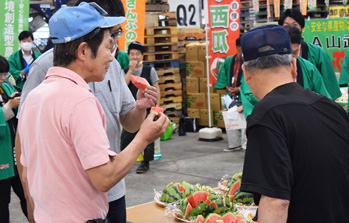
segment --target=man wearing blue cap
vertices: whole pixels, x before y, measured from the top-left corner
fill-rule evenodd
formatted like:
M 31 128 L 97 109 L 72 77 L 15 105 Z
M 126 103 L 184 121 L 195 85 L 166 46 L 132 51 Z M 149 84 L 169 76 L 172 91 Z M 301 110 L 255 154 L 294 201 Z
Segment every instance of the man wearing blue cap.
M 52 16 L 49 23 L 51 40 L 54 44 L 54 67 L 50 68 L 44 82 L 31 92 L 23 105 L 19 120 L 18 134 L 22 149 L 22 154 L 20 160 L 23 166 L 23 175 L 22 179 L 25 187 L 32 197 L 35 205 L 34 216 L 36 222 L 85 222 L 89 220 L 93 222 L 105 222 L 108 210 L 108 202 L 105 192 L 122 179 L 132 167 L 138 156 L 147 145 L 163 134 L 170 122 L 162 113 L 154 123 L 154 113 L 150 114 L 143 124 L 133 142 L 121 153 L 116 156 L 115 152 L 109 150 L 110 147 L 106 132 L 105 117 L 102 107 L 95 97 L 91 94 L 91 90 L 87 83 L 94 81 L 102 81 L 113 58 L 111 51 L 113 46 L 109 28 L 118 24 L 125 18 L 111 17 L 103 17 L 106 12 L 95 3 L 82 3 L 76 7 L 63 7 Z M 148 99 L 148 105 L 154 104 L 152 100 Z M 112 91 L 113 86 L 108 85 Z
M 241 190 L 254 194 L 255 203 L 259 205 L 258 214 L 258 223 L 272 222 L 304 223 L 309 222 L 349 222 L 349 216 L 349 168 L 347 164 L 349 157 L 349 118 L 347 113 L 338 105 L 325 96 L 314 93 L 294 82 L 296 75 L 296 59 L 291 57 L 292 50 L 287 31 L 283 27 L 276 25 L 269 25 L 256 28 L 244 34 L 241 41 L 244 64 L 242 66 L 246 81 L 255 97 L 260 101 L 255 107 L 248 121 L 247 128 L 248 142 L 244 165 Z

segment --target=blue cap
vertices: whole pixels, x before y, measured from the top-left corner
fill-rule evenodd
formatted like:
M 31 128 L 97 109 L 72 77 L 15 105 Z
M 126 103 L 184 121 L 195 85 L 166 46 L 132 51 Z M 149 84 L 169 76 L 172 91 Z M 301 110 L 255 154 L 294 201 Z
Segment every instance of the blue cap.
M 244 34 L 241 38 L 241 46 L 243 58 L 245 62 L 256 59 L 260 57 L 272 55 L 277 54 L 292 54 L 292 48 L 288 33 L 282 26 L 276 25 L 264 25 L 253 29 Z M 258 52 L 258 48 L 269 45 L 275 49 L 262 52 Z
M 80 6 L 70 7 L 62 7 L 53 15 L 49 21 L 49 25 L 50 37 L 54 45 L 55 44 L 68 43 L 78 38 L 82 37 L 91 32 L 97 28 L 107 28 L 115 26 L 125 21 L 125 17 L 104 17 L 104 15 L 107 15 L 107 12 L 94 2 L 90 3 L 83 2 L 78 5 Z

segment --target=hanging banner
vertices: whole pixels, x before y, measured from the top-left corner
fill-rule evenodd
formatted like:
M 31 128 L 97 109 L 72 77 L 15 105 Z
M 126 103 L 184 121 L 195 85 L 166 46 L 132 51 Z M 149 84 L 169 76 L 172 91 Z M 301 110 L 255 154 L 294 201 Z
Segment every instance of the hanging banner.
M 124 34 L 118 39 L 118 45 L 121 50 L 127 51 L 128 45 L 133 41 L 137 41 L 143 44 L 144 44 L 144 40 L 145 18 L 145 1 L 143 0 L 122 0 L 123 5 L 124 5 L 126 21 L 122 24 L 122 29 L 124 30 Z
M 305 21 L 305 27 L 303 32 L 303 36 L 306 42 L 315 44 L 323 48 L 328 54 L 331 58 L 335 72 L 340 72 L 344 57 L 347 50 L 349 46 L 349 22 L 348 18 L 343 18 L 341 19 L 330 19 L 308 20 Z
M 209 52 L 210 58 L 209 62 L 210 80 L 211 85 L 214 86 L 218 75 L 218 71 L 224 60 L 223 58 L 236 54 L 236 50 L 235 41 L 239 37 L 240 33 L 240 0 L 208 0 L 208 15 L 209 21 L 208 27 L 210 28 L 208 32 L 209 36 Z
M 341 18 L 345 16 L 348 17 L 349 15 L 349 6 L 341 6 L 335 5 L 337 6 L 330 6 L 329 9 L 329 18 Z
M 315 11 L 317 8 L 317 0 L 309 0 L 308 3 L 308 10 L 311 11 Z
M 274 17 L 277 18 L 280 16 L 280 0 L 274 0 Z
M 254 0 L 252 1 L 253 7 L 253 8 L 255 15 L 258 15 L 259 13 L 259 0 Z
M 29 24 L 29 4 L 30 6 L 29 0 L 0 0 L 0 29 L 1 33 L 0 38 L 0 54 L 6 58 L 7 58 L 13 53 L 19 50 L 19 42 L 18 37 L 20 32 L 24 30 L 28 30 Z
M 307 11 L 308 1 L 306 0 L 300 0 L 300 10 L 303 16 L 306 16 L 307 15 Z
M 292 9 L 292 7 L 293 1 L 291 0 L 285 0 L 284 6 L 285 10 L 288 9 Z

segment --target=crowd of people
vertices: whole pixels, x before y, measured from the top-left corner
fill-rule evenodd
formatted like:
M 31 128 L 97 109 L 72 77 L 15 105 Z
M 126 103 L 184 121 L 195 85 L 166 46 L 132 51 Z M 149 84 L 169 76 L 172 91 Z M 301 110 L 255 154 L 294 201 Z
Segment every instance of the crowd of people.
M 156 70 L 142 63 L 145 47 L 138 41 L 130 43 L 127 53 L 118 48 L 117 40 L 123 33 L 121 25 L 125 20 L 125 13 L 121 1 L 87 0 L 78 0 L 74 6 L 63 7 L 56 12 L 49 21 L 50 38 L 54 46 L 42 55 L 32 50 L 34 38 L 30 31 L 20 32 L 19 39 L 21 49 L 6 59 L 0 55 L 0 166 L 0 222 L 9 222 L 9 209 L 11 187 L 20 200 L 22 210 L 29 222 L 97 222 L 126 223 L 125 184 L 124 178 L 142 152 L 144 159 L 135 172 L 146 173 L 154 156 L 154 141 L 164 133 L 171 122 L 165 114 L 159 113 L 157 118 L 150 108 L 160 102 L 160 92 Z M 228 95 L 242 104 L 239 111 L 243 111 L 247 120 L 247 144 L 241 190 L 253 193 L 255 202 L 259 207 L 256 218 L 260 222 L 349 222 L 349 167 L 346 163 L 349 158 L 349 117 L 347 112 L 333 101 L 341 95 L 331 60 L 322 48 L 304 41 L 300 33 L 304 27 L 304 18 L 298 9 L 287 9 L 280 16 L 279 25 L 267 25 L 252 29 L 236 40 L 237 54 L 228 57 L 219 73 L 215 88 L 226 89 Z M 137 89 L 130 80 L 130 75 L 140 76 L 146 79 L 150 85 L 144 92 Z M 343 63 L 339 84 L 349 84 L 349 59 L 348 53 Z

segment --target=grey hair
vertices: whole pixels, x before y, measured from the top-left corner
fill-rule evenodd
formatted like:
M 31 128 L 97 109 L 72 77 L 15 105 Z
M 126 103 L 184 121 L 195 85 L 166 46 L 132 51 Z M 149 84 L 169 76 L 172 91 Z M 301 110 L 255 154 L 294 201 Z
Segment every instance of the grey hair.
M 274 54 L 272 55 L 260 57 L 256 59 L 250 61 L 244 62 L 244 66 L 245 65 L 247 70 L 252 73 L 256 70 L 263 69 L 268 69 L 283 66 L 291 66 L 292 60 L 292 54 Z M 274 48 L 268 45 L 261 47 L 257 51 L 262 52 L 268 51 L 274 49 Z

